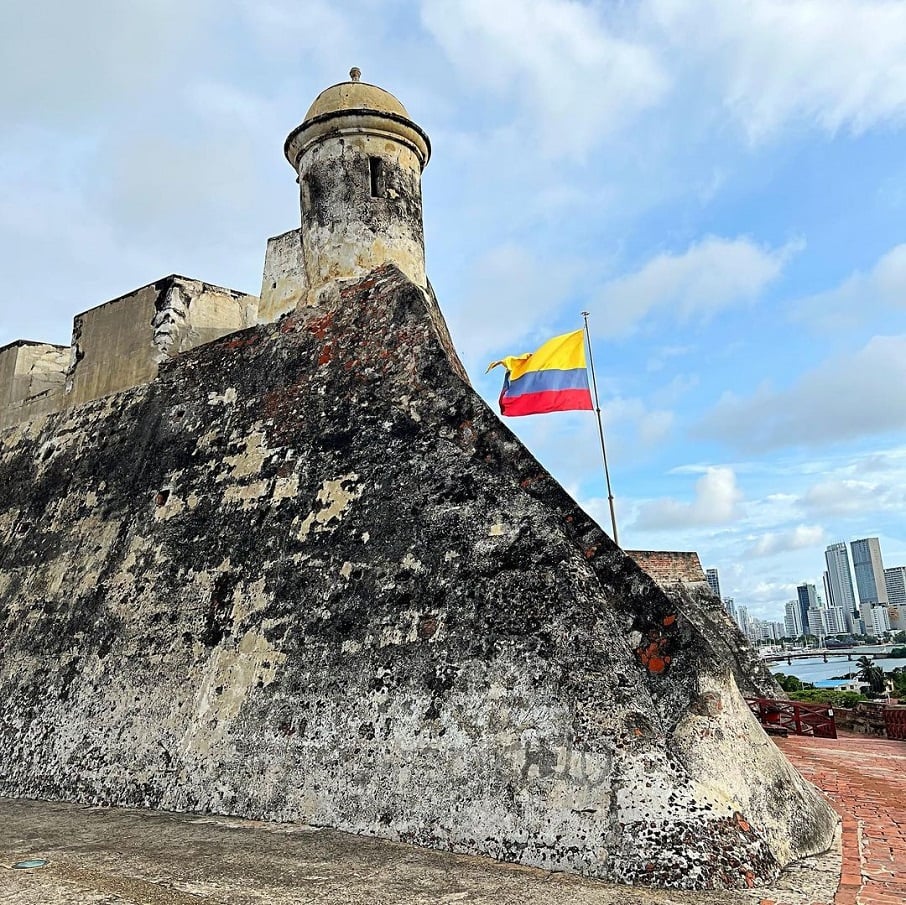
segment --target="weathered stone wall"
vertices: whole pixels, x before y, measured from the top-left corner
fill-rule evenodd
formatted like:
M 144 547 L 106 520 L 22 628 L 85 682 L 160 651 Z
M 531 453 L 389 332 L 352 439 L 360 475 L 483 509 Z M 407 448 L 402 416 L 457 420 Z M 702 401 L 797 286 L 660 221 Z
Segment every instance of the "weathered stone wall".
M 258 297 L 175 275 L 171 275 L 76 316 L 70 348 L 20 340 L 0 349 L 0 429 L 152 381 L 157 374 L 160 363 L 180 353 L 258 322 Z
M 299 182 L 301 189 L 301 213 L 306 284 L 314 291 L 333 281 L 359 277 L 386 263 L 393 263 L 412 281 L 423 288 L 427 286 L 422 215 L 421 158 L 412 148 L 395 139 L 374 134 L 345 134 L 326 138 L 308 148 L 299 159 Z M 371 160 L 380 161 L 379 172 L 372 181 Z
M 257 319 L 257 297 L 178 276 L 172 275 L 76 316 L 74 320 L 72 347 L 72 362 L 68 373 L 66 406 L 78 405 L 105 395 L 149 382 L 156 376 L 160 363 L 179 353 L 254 324 Z
M 62 404 L 65 382 L 65 371 L 69 361 L 69 348 L 50 344 L 20 340 L 0 348 L 0 431 L 4 428 L 39 415 L 59 410 Z
M 261 289 L 258 306 L 258 323 L 272 323 L 301 304 L 305 303 L 308 290 L 303 259 L 301 230 L 297 228 L 274 237 L 269 238 L 267 242 Z
M 668 596 L 681 600 L 693 599 L 695 603 L 693 610 L 696 626 L 709 640 L 723 662 L 729 666 L 739 690 L 745 695 L 786 699 L 787 695 L 776 681 L 767 664 L 758 655 L 733 619 L 729 615 L 708 584 L 697 553 L 666 551 L 625 551 L 635 562 L 654 579 Z
M 836 818 L 821 797 L 796 774 L 749 714 L 693 594 L 666 594 L 588 518 L 463 381 L 432 298 L 388 268 L 275 325 L 246 330 L 164 362 L 155 382 L 7 430 L 0 454 L 0 794 L 293 819 L 629 882 L 684 887 L 748 885 L 774 877 L 782 864 L 827 847 Z

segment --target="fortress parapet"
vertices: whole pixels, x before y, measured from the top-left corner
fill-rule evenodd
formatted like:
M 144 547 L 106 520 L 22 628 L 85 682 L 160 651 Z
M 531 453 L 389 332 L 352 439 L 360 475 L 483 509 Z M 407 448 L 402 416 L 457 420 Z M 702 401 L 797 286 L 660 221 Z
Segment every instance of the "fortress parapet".
M 150 382 L 157 376 L 159 365 L 174 355 L 257 323 L 258 297 L 173 274 L 75 316 L 70 347 L 20 340 L 0 348 L 0 430 L 42 415 L 52 414 L 119 391 Z
M 18 340 L 0 348 L 0 429 L 46 414 L 60 410 L 64 393 L 65 374 L 70 358 L 69 347 L 25 340 Z

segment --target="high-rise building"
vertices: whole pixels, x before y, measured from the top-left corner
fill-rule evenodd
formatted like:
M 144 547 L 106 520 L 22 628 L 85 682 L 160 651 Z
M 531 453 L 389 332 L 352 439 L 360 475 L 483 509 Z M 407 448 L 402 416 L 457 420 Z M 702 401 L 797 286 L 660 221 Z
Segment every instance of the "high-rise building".
M 734 598 L 726 597 L 722 601 L 726 611 L 735 622 L 737 617 L 737 616 Z
M 756 642 L 774 641 L 781 637 L 776 635 L 775 630 L 775 623 L 755 618 L 750 621 L 750 637 Z
M 874 537 L 851 541 L 852 560 L 856 579 L 859 602 L 875 605 L 880 604 L 887 605 L 888 599 L 884 575 L 884 570 L 878 537 Z
M 802 627 L 804 633 L 809 633 L 815 635 L 819 635 L 820 624 L 812 626 L 809 620 L 809 611 L 817 608 L 817 596 L 814 584 L 806 583 L 797 586 L 797 595 L 800 612 L 800 619 Z
M 883 633 L 891 631 L 891 624 L 889 620 L 888 608 L 883 605 L 872 607 L 872 613 L 875 629 L 876 636 L 880 637 Z
M 843 607 L 846 623 L 847 631 L 853 631 L 854 627 L 853 617 L 856 604 L 851 575 L 848 549 L 846 543 L 840 542 L 827 547 L 825 555 L 827 566 L 829 597 L 829 605 Z
M 793 638 L 797 638 L 803 635 L 803 628 L 801 620 L 801 611 L 797 600 L 788 601 L 785 607 L 784 632 L 786 637 Z
M 720 588 L 718 570 L 717 568 L 708 568 L 706 571 L 706 578 L 707 582 L 715 596 L 719 599 L 721 599 L 721 595 Z
M 896 566 L 898 567 L 886 568 L 884 572 L 885 584 L 888 596 L 888 602 L 891 606 L 906 607 L 906 566 Z
M 740 629 L 745 636 L 748 637 L 750 633 L 750 628 L 748 612 L 746 606 L 740 605 L 736 607 L 736 621 Z
M 887 607 L 882 605 L 874 605 L 870 603 L 861 603 L 859 609 L 863 628 L 863 632 L 866 636 L 878 638 L 885 632 L 890 631 L 891 627 L 888 615 Z
M 834 634 L 830 627 L 830 622 L 827 609 L 819 607 L 810 608 L 808 615 L 809 623 L 809 633 L 822 641 L 828 634 Z
M 825 621 L 826 631 L 826 635 L 832 635 L 843 634 L 848 631 L 843 607 L 830 606 L 822 610 L 822 617 Z
M 892 631 L 901 631 L 906 630 L 906 566 L 899 566 L 884 569 L 885 584 L 888 596 L 888 616 Z

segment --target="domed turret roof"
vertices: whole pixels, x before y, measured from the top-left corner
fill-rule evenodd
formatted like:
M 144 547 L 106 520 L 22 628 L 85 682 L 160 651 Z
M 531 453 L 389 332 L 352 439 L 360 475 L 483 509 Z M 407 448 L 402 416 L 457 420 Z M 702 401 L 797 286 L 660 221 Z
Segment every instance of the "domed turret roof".
M 401 102 L 387 91 L 377 86 L 354 79 L 331 86 L 320 93 L 312 104 L 305 116 L 306 121 L 321 115 L 349 110 L 366 110 L 394 114 L 408 118 L 409 114 Z
M 408 146 L 416 153 L 423 169 L 429 160 L 431 151 L 428 136 L 410 117 L 407 110 L 397 98 L 378 86 L 360 81 L 361 70 L 354 67 L 350 72 L 350 80 L 333 85 L 320 93 L 307 112 L 303 121 L 287 138 L 284 149 L 288 161 L 297 170 L 299 160 L 304 151 L 315 143 L 340 134 L 361 133 L 387 136 Z

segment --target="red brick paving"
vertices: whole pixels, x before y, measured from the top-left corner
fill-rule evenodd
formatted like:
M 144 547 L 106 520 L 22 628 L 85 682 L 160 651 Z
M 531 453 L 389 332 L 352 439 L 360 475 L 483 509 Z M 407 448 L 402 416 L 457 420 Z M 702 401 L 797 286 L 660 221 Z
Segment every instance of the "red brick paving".
M 832 905 L 906 905 L 906 742 L 856 735 L 846 735 L 834 740 L 797 736 L 775 739 L 778 745 L 803 776 L 824 791 L 842 818 L 843 864 L 841 881 Z

